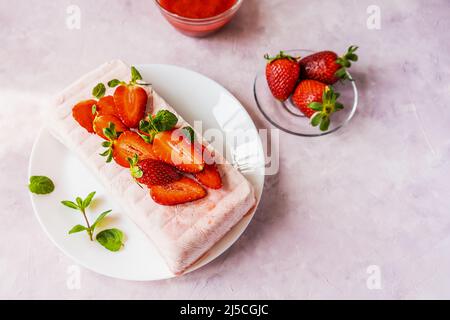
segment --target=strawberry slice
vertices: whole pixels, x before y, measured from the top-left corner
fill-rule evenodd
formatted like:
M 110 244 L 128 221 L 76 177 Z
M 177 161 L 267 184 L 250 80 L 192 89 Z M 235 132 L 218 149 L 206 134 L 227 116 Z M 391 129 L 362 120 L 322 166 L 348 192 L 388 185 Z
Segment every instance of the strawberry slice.
M 174 166 L 184 172 L 194 173 L 202 171 L 205 165 L 205 163 L 202 158 L 201 148 L 197 148 L 198 144 L 191 144 L 181 130 L 177 129 L 173 130 L 165 131 L 156 134 L 153 140 L 153 153 L 161 160 Z
M 95 133 L 101 137 L 106 140 L 110 140 L 104 135 L 104 129 L 109 127 L 112 122 L 115 126 L 116 133 L 119 134 L 128 130 L 128 129 L 120 120 L 120 119 L 115 116 L 110 114 L 105 114 L 107 115 L 97 115 L 94 120 L 93 123 L 93 129 Z
M 130 131 L 124 131 L 114 143 L 113 150 L 113 157 L 116 162 L 117 163 L 122 166 L 128 168 L 130 165 L 127 158 L 133 158 L 136 154 L 140 160 L 149 159 L 156 159 L 152 149 L 152 145 L 145 142 L 137 133 Z
M 85 100 L 78 103 L 72 108 L 72 115 L 75 120 L 84 128 L 89 132 L 92 133 L 94 132 L 93 127 L 94 115 L 92 111 L 92 106 L 96 104 L 97 103 L 96 101 L 91 99 L 92 100 Z
M 114 100 L 113 96 L 105 96 L 98 100 L 96 111 L 97 111 L 97 115 L 116 115 L 116 109 Z
M 206 190 L 199 184 L 193 180 L 186 177 L 184 177 L 179 180 L 171 183 L 159 186 L 154 186 L 150 188 L 151 198 L 157 203 L 163 205 L 175 205 L 189 202 L 197 200 L 204 198 L 207 194 Z
M 203 159 L 205 162 L 205 164 L 215 164 L 215 152 L 208 149 L 206 146 L 202 145 L 201 146 L 201 150 L 203 158 Z
M 150 187 L 155 186 L 168 184 L 181 179 L 181 174 L 172 166 L 164 162 L 159 160 L 149 159 L 145 159 L 139 161 L 137 165 L 140 169 L 141 174 L 138 174 L 142 177 L 136 179 L 139 183 L 144 184 Z
M 203 186 L 213 189 L 220 189 L 222 186 L 222 180 L 216 164 L 206 164 L 203 171 L 194 174 L 195 179 L 200 182 Z
M 144 118 L 146 107 L 148 97 L 146 91 L 142 88 L 136 85 L 130 85 L 122 84 L 115 89 L 114 96 L 114 100 L 116 108 L 116 113 L 125 125 L 130 128 L 134 128 L 138 127 L 140 120 Z

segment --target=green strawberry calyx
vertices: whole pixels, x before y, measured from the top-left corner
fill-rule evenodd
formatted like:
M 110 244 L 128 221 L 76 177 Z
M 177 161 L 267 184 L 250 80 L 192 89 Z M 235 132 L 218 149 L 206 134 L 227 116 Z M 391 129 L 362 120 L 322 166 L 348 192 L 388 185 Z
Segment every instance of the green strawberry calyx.
M 276 60 L 283 59 L 287 59 L 293 62 L 298 62 L 300 59 L 300 57 L 293 57 L 284 53 L 284 51 L 280 51 L 277 55 L 273 57 L 269 56 L 269 54 L 265 54 L 264 57 L 268 62 L 269 63 L 271 63 L 275 61 Z
M 106 157 L 106 162 L 109 163 L 113 158 L 113 148 L 115 140 L 117 140 L 121 132 L 118 133 L 116 130 L 115 125 L 113 122 L 108 122 L 108 127 L 103 129 L 103 133 L 108 140 L 109 141 L 106 141 L 102 142 L 102 147 L 106 148 L 106 150 L 102 153 L 99 155 Z
M 318 125 L 321 131 L 327 131 L 329 127 L 330 123 L 330 117 L 333 113 L 343 109 L 344 105 L 337 101 L 340 95 L 339 93 L 335 92 L 331 86 L 327 86 L 324 91 L 322 98 L 322 102 L 312 102 L 307 106 L 312 110 L 316 111 L 311 118 L 311 125 L 315 127 Z
M 113 79 L 107 82 L 107 84 L 110 88 L 114 88 L 120 85 L 132 86 L 137 85 L 143 86 L 147 86 L 151 85 L 151 84 L 144 81 L 142 76 L 138 70 L 133 66 L 131 66 L 131 80 L 127 83 L 118 79 Z M 96 86 L 97 90 L 103 89 L 101 88 L 97 88 Z M 93 94 L 95 95 L 94 92 L 93 90 Z
M 141 184 L 139 183 L 137 179 L 141 178 L 143 176 L 143 172 L 141 168 L 138 165 L 139 159 L 138 154 L 135 153 L 133 157 L 132 158 L 128 157 L 127 160 L 130 166 L 129 168 L 131 176 L 138 185 L 139 187 L 143 188 Z
M 336 63 L 342 67 L 336 71 L 335 76 L 340 79 L 353 81 L 353 80 L 349 75 L 346 70 L 351 67 L 351 62 L 355 62 L 358 61 L 358 57 L 355 53 L 358 48 L 359 47 L 351 45 L 348 49 L 347 53 L 341 57 L 337 58 Z

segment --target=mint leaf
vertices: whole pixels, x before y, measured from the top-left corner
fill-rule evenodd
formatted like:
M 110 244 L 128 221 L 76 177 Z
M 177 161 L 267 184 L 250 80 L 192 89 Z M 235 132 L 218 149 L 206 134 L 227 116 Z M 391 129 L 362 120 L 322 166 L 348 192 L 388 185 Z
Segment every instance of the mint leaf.
M 137 81 L 138 80 L 142 80 L 142 77 L 138 70 L 133 66 L 131 68 L 131 82 L 133 83 Z
M 114 229 L 110 229 L 104 230 L 97 234 L 96 239 L 99 243 L 107 249 L 114 252 L 119 251 L 123 244 L 123 233 L 120 229 L 112 228 Z
M 28 185 L 30 192 L 37 194 L 48 194 L 54 191 L 55 186 L 51 179 L 45 176 L 31 176 L 29 181 L 29 185 Z
M 83 201 L 82 206 L 83 208 L 87 208 L 90 204 L 92 200 L 96 193 L 95 191 L 90 193 L 89 194 Z
M 61 202 L 63 205 L 73 209 L 77 210 L 81 209 L 78 206 L 78 205 L 71 201 L 63 200 L 65 201 L 61 201 Z
M 103 220 L 105 216 L 111 212 L 113 210 L 110 210 L 106 211 L 100 214 L 95 221 L 91 227 L 92 232 L 93 232 L 97 225 Z
M 71 234 L 83 231 L 87 231 L 88 229 L 84 226 L 78 224 L 78 225 L 75 226 L 67 233 Z
M 174 114 L 167 110 L 160 110 L 153 119 L 151 119 L 153 126 L 158 132 L 170 130 L 174 128 L 178 121 L 177 117 Z
M 97 98 L 99 99 L 104 96 L 104 95 L 106 91 L 105 85 L 103 83 L 99 83 L 93 88 L 92 93 L 92 95 Z
M 121 81 L 117 79 L 113 79 L 111 80 L 107 83 L 109 87 L 113 88 L 119 85 L 120 83 L 121 85 Z

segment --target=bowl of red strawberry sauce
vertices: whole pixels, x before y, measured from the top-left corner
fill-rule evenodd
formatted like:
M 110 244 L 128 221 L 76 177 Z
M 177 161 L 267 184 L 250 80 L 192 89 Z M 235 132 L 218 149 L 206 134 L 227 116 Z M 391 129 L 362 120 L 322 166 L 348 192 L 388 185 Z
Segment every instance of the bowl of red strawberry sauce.
M 231 20 L 242 5 L 243 0 L 154 0 L 165 19 L 178 31 L 188 36 L 195 37 L 203 37 L 212 34 L 227 24 Z

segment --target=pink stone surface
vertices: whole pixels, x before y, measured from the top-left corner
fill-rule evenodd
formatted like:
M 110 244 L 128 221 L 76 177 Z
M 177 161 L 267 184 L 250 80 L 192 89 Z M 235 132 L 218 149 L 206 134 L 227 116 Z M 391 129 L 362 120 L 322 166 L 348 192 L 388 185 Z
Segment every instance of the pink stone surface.
M 137 298 L 158 299 L 296 298 L 300 299 L 327 298 L 397 299 L 416 298 L 450 298 L 450 236 L 449 128 L 450 118 L 450 43 L 448 39 L 450 4 L 446 1 L 328 1 L 246 0 L 232 23 L 212 37 L 201 39 L 186 38 L 170 27 L 150 0 L 122 1 L 0 1 L 0 127 L 0 213 L 0 298 L 131 299 Z M 112 279 L 81 269 L 81 287 L 72 289 L 66 285 L 73 262 L 54 246 L 41 229 L 33 213 L 27 190 L 27 169 L 31 147 L 41 123 L 39 113 L 48 98 L 87 71 L 108 60 L 118 58 L 130 63 L 163 63 L 179 65 L 200 72 L 222 84 L 241 101 L 259 128 L 271 128 L 256 108 L 251 85 L 264 53 L 293 48 L 332 49 L 342 53 L 350 43 L 360 45 L 360 59 L 353 71 L 361 93 L 360 108 L 350 125 L 334 134 L 323 138 L 302 138 L 280 133 L 280 171 L 275 175 L 267 177 L 262 201 L 254 219 L 245 233 L 231 249 L 206 267 L 180 278 L 156 282 L 130 282 Z M 67 9 L 73 3 L 81 9 L 81 29 L 72 31 L 66 27 Z M 381 14 L 381 30 L 367 29 L 367 7 L 373 4 L 379 6 Z M 377 266 L 381 274 L 381 289 L 371 289 L 367 285 L 371 265 Z

